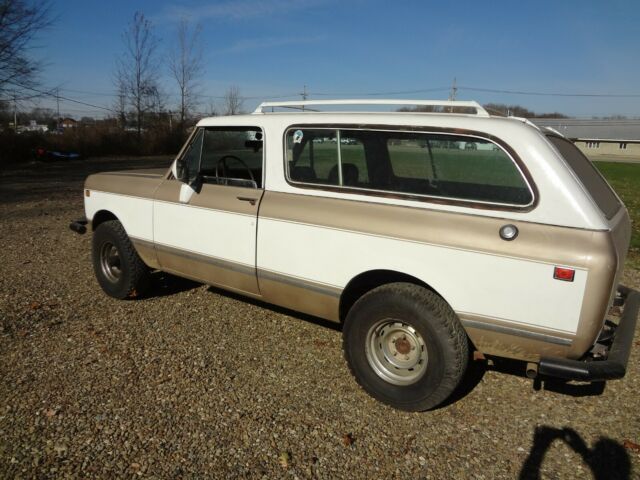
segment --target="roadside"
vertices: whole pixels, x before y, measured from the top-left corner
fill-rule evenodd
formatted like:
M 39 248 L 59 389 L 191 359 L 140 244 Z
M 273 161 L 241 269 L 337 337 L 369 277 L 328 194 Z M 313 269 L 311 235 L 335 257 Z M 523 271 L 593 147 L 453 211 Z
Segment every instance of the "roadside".
M 621 163 L 636 164 L 640 164 L 640 158 L 624 158 L 608 157 L 604 157 L 602 158 L 592 158 L 591 160 L 594 162 L 604 162 Z

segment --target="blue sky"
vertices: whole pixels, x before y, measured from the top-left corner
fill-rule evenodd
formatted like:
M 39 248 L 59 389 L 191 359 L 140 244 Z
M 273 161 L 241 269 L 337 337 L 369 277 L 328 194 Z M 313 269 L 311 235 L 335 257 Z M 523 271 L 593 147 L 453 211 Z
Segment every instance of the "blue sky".
M 262 98 L 275 95 L 295 95 L 306 84 L 312 98 L 330 98 L 332 94 L 351 93 L 354 98 L 370 92 L 395 92 L 434 89 L 438 90 L 389 97 L 446 99 L 453 77 L 457 78 L 459 99 L 521 104 L 536 111 L 558 111 L 577 116 L 620 114 L 640 117 L 640 98 L 551 97 L 474 91 L 464 87 L 535 92 L 640 94 L 640 3 L 636 0 L 620 1 L 454 1 L 277 0 L 199 1 L 191 0 L 101 1 L 59 0 L 52 5 L 57 19 L 53 27 L 39 37 L 40 48 L 33 52 L 47 61 L 42 81 L 46 87 L 60 86 L 64 95 L 93 104 L 108 105 L 112 104 L 113 73 L 118 56 L 123 52 L 122 34 L 137 9 L 152 19 L 160 44 L 163 89 L 174 102 L 176 89 L 167 72 L 167 50 L 173 46 L 178 18 L 185 15 L 202 25 L 205 70 L 200 91 L 206 96 L 221 96 L 230 85 L 237 85 L 244 96 Z M 60 110 L 75 116 L 89 115 L 102 116 L 94 109 L 63 102 Z M 202 97 L 202 111 L 216 98 Z M 246 110 L 260 102 L 254 98 L 245 100 Z

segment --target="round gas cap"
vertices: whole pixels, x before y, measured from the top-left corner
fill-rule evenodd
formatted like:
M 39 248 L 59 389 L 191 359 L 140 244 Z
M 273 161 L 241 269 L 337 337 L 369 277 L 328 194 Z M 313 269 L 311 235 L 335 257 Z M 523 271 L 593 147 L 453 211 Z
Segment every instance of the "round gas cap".
M 501 227 L 499 232 L 500 236 L 503 240 L 509 241 L 513 240 L 517 237 L 519 232 L 517 227 L 516 226 L 511 224 L 508 224 Z

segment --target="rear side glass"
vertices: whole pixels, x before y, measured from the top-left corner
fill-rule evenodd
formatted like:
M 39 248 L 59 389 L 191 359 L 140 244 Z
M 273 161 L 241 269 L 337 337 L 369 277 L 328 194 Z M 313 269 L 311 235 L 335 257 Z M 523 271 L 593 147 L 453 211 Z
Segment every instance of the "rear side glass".
M 503 150 L 491 141 L 475 137 L 432 133 L 345 129 L 294 129 L 287 131 L 287 155 L 290 181 L 377 191 L 519 206 L 527 206 L 533 203 L 533 195 L 530 187 L 512 158 Z
M 617 212 L 621 206 L 620 202 L 615 194 L 609 185 L 594 165 L 573 143 L 566 139 L 553 135 L 547 135 L 547 137 L 556 148 L 579 179 L 583 185 L 607 219 L 611 219 Z
M 438 196 L 468 200 L 521 205 L 529 205 L 532 201 L 532 195 L 522 175 L 512 159 L 494 143 L 480 138 L 448 135 L 413 133 L 389 133 L 385 136 L 392 172 L 391 178 L 397 190 L 409 193 L 422 193 Z
M 324 129 L 292 129 L 287 132 L 286 140 L 287 154 L 289 169 L 289 178 L 293 181 L 307 183 L 327 185 L 339 185 L 338 160 L 339 155 L 336 130 Z

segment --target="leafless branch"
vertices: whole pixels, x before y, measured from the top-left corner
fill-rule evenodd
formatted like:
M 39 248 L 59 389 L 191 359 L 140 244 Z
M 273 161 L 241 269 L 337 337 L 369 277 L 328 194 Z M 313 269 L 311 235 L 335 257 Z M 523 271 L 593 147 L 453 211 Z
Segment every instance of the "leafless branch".
M 201 26 L 190 27 L 188 20 L 182 19 L 178 26 L 176 47 L 170 52 L 169 65 L 170 72 L 178 84 L 180 99 L 180 123 L 182 127 L 186 119 L 192 110 L 196 105 L 198 82 L 198 78 L 203 74 L 202 49 L 200 38 Z

